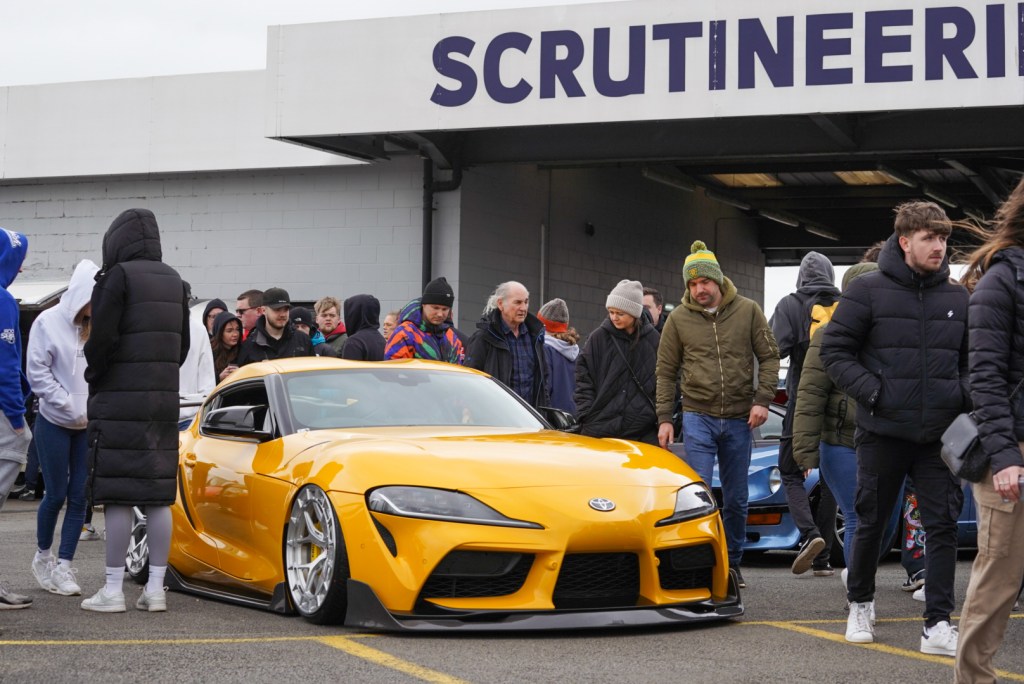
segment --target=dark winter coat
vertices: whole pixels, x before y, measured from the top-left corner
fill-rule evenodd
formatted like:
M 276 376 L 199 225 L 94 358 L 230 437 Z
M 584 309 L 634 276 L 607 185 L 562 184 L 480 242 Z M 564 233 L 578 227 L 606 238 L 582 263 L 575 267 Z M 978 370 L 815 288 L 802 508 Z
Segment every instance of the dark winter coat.
M 937 441 L 954 418 L 969 404 L 967 385 L 967 319 L 968 295 L 965 288 L 950 281 L 948 261 L 944 260 L 938 272 L 922 275 L 913 271 L 906 263 L 895 233 L 885 244 L 879 258 L 879 271 L 860 276 L 850 284 L 826 329 L 821 355 L 826 371 L 840 389 L 858 401 L 857 427 L 877 434 L 924 444 Z
M 466 355 L 465 366 L 488 373 L 511 388 L 512 364 L 512 355 L 502 332 L 501 310 L 495 309 L 478 321 L 477 329 L 471 337 Z M 528 313 L 525 323 L 533 341 L 533 351 L 534 367 L 532 396 L 522 398 L 535 408 L 549 406 L 546 358 L 544 352 L 545 327 L 535 315 Z
M 382 361 L 384 357 L 385 341 L 379 329 L 380 302 L 376 297 L 366 294 L 350 296 L 344 301 L 344 318 L 347 324 L 348 337 L 340 356 L 345 359 L 368 361 Z
M 580 350 L 578 344 L 570 344 L 549 334 L 545 338 L 544 352 L 548 366 L 549 376 L 548 390 L 551 406 L 568 412 L 577 415 L 577 407 L 574 399 L 576 363 Z
M 826 257 L 817 252 L 811 251 L 802 258 L 798 274 L 797 290 L 780 300 L 769 322 L 779 350 L 780 358 L 789 358 L 786 386 L 789 407 L 793 407 L 800 380 L 804 360 L 810 340 L 810 310 L 812 303 L 820 298 L 833 302 L 839 299 L 841 291 L 835 286 L 833 265 Z
M 241 343 L 236 365 L 241 366 L 262 361 L 313 355 L 311 340 L 306 333 L 298 331 L 290 321 L 286 324 L 281 339 L 272 338 L 266 331 L 266 317 L 260 315 L 255 326 L 244 342 Z
M 1024 377 L 1024 248 L 1014 247 L 997 253 L 970 297 L 969 312 L 970 342 L 969 362 L 971 398 L 984 451 L 992 458 L 992 474 L 1013 465 L 1024 466 L 1018 442 L 1024 442 L 1024 398 L 1021 391 L 1012 399 L 1018 410 L 1012 411 L 1009 396 Z
M 181 278 L 174 269 L 160 261 L 162 256 L 157 223 L 152 211 L 132 208 L 116 218 L 102 240 L 103 265 L 92 293 L 91 335 L 83 348 L 88 366 L 84 374 L 89 386 L 88 413 L 88 440 L 90 447 L 90 484 L 93 503 L 100 504 L 168 506 L 175 501 L 178 457 L 179 369 L 189 350 L 188 304 Z
M 617 328 L 607 319 L 590 335 L 576 364 L 576 390 L 575 397 L 582 434 L 595 437 L 612 437 L 642 441 L 657 445 L 658 420 L 655 409 L 656 373 L 657 357 L 660 335 L 647 318 L 639 320 L 638 336 L 634 337 Z M 643 392 L 634 380 L 633 374 L 643 387 Z

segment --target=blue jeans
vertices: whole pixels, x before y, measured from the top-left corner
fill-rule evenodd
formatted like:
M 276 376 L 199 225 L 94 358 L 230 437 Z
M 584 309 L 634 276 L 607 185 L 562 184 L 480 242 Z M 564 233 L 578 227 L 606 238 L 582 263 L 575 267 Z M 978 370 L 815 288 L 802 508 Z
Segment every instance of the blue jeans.
M 62 525 L 58 559 L 73 560 L 86 512 L 86 484 L 88 471 L 86 430 L 72 430 L 51 423 L 40 414 L 36 417 L 35 432 L 41 471 L 46 484 L 44 495 L 37 512 L 37 542 L 39 550 L 51 549 L 58 516 L 66 500 L 67 508 Z
M 730 566 L 739 566 L 746 537 L 746 524 L 748 504 L 748 473 L 752 449 L 751 432 L 746 418 L 722 419 L 695 412 L 688 411 L 683 414 L 684 443 L 687 462 L 707 484 L 711 485 L 715 458 L 718 457 L 719 475 L 722 492 L 722 518 L 726 536 Z

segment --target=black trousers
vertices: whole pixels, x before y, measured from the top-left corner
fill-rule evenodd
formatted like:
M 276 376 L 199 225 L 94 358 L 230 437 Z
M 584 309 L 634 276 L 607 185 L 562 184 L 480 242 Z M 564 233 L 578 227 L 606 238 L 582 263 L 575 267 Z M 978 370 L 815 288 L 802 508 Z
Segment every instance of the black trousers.
M 792 445 L 792 426 L 794 411 L 792 401 L 783 420 L 779 451 L 779 470 L 786 499 L 794 523 L 801 532 L 801 542 L 811 536 L 821 535 L 827 544 L 814 560 L 814 566 L 825 566 L 828 562 L 833 542 L 837 504 L 833 495 L 823 478 L 819 478 L 820 497 L 816 514 L 812 514 L 809 500 L 804 485 L 805 479 L 802 470 L 794 459 Z
M 856 437 L 858 468 L 855 506 L 858 520 L 848 578 L 848 601 L 865 602 L 873 600 L 879 553 L 887 522 L 897 501 L 904 478 L 910 474 L 916 486 L 918 503 L 926 536 L 926 602 L 924 616 L 929 626 L 949 618 L 954 608 L 954 583 L 957 543 L 957 520 L 963 504 L 963 494 L 959 482 L 951 473 L 940 458 L 941 442 L 921 444 L 858 430 Z

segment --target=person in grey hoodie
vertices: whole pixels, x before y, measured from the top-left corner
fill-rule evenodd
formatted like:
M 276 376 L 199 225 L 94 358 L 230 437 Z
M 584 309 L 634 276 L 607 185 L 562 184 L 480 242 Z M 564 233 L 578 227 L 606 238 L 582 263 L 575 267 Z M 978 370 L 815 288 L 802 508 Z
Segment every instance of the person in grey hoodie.
M 793 424 L 797 392 L 804 360 L 810 341 L 810 309 L 816 303 L 831 305 L 841 297 L 840 292 L 836 286 L 833 265 L 826 257 L 812 250 L 802 258 L 797 281 L 797 290 L 780 300 L 770 320 L 781 358 L 789 357 L 789 367 L 786 380 L 787 400 L 787 411 L 783 421 L 779 453 L 779 467 L 785 494 L 793 520 L 801 533 L 801 545 L 792 566 L 792 573 L 801 574 L 813 567 L 815 575 L 828 576 L 835 574 L 828 562 L 833 538 L 834 522 L 837 506 L 834 497 L 826 484 L 822 481 L 822 493 L 816 516 L 812 514 L 809 500 L 804 485 L 804 473 L 793 457 Z
M 27 354 L 27 374 L 32 390 L 39 400 L 39 411 L 35 424 L 35 436 L 39 450 L 41 472 L 47 484 L 44 496 L 37 511 L 37 551 L 31 564 L 33 575 L 42 588 L 52 593 L 68 596 L 82 593 L 71 566 L 85 518 L 87 505 L 86 484 L 88 471 L 87 412 L 88 387 L 85 377 L 84 346 L 91 328 L 91 299 L 95 276 L 99 268 L 93 261 L 83 260 L 75 268 L 67 290 L 58 305 L 41 313 L 31 326 Z M 51 549 L 58 517 L 66 501 L 67 506 L 62 525 L 58 558 L 54 558 Z
M 540 308 L 537 317 L 545 325 L 544 350 L 550 372 L 548 376 L 550 406 L 566 411 L 577 416 L 577 407 L 574 399 L 575 385 L 575 365 L 580 352 L 578 344 L 579 335 L 574 328 L 569 327 L 569 314 L 566 302 L 558 297 L 546 303 Z

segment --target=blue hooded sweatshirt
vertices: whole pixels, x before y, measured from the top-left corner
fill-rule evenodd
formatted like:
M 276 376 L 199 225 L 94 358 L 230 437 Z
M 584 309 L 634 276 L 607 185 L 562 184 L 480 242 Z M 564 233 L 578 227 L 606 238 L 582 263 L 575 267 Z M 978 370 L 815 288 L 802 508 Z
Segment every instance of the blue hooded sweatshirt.
M 0 341 L 0 407 L 14 429 L 24 428 L 25 400 L 29 386 L 22 368 L 22 344 L 20 332 L 18 303 L 6 289 L 15 279 L 27 254 L 28 240 L 24 234 L 0 228 L 0 288 Z

